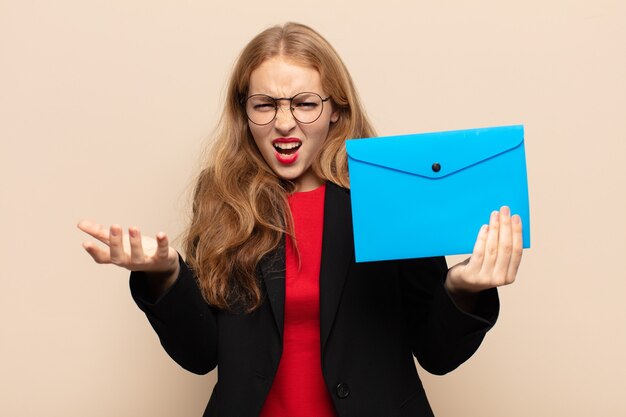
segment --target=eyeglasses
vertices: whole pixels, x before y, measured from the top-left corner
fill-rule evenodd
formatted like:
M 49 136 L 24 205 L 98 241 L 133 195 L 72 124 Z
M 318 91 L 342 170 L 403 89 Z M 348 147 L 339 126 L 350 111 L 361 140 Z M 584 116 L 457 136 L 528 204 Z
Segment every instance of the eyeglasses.
M 250 96 L 245 99 L 245 108 L 248 119 L 254 124 L 263 126 L 268 124 L 275 120 L 277 114 L 280 101 L 289 101 L 289 108 L 291 113 L 296 121 L 303 124 L 309 124 L 315 122 L 321 115 L 323 111 L 323 103 L 329 100 L 330 96 L 323 98 L 318 93 L 308 92 L 302 92 L 290 98 L 276 98 L 263 94 L 257 94 Z

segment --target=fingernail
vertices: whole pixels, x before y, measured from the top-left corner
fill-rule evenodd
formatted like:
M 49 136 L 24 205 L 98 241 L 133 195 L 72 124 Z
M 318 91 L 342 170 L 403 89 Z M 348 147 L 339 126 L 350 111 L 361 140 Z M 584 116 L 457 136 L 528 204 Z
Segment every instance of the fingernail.
M 501 209 L 501 213 L 504 215 L 510 215 L 510 208 L 507 206 L 503 206 Z
M 491 215 L 491 220 L 493 221 L 497 221 L 499 216 L 499 212 L 497 211 L 493 211 Z
M 521 217 L 519 215 L 516 215 L 512 216 L 512 219 L 513 223 L 517 224 L 521 224 Z
M 134 237 L 133 238 L 137 236 L 137 232 L 136 228 L 132 227 L 130 228 L 129 229 L 129 233 L 130 237 Z
M 110 230 L 111 237 L 112 236 L 117 236 L 118 234 L 117 228 L 113 227 Z

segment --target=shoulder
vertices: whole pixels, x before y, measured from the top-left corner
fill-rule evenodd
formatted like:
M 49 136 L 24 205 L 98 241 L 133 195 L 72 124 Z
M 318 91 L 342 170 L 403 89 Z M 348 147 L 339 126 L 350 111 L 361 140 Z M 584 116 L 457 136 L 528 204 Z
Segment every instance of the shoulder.
M 334 183 L 330 181 L 326 181 L 326 191 L 327 195 L 329 195 L 334 198 L 345 199 L 345 198 L 350 199 L 350 191 L 349 189 Z
M 326 182 L 325 203 L 325 209 L 328 213 L 328 210 L 337 210 L 341 213 L 335 213 L 341 216 L 351 220 L 351 203 L 350 190 L 329 181 Z

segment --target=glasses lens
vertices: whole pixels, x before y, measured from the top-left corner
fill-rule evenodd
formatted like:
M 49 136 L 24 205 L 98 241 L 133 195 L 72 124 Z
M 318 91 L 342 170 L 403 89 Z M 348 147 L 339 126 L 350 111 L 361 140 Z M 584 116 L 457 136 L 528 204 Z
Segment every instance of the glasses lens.
M 246 102 L 246 112 L 249 119 L 255 124 L 264 125 L 270 123 L 275 118 L 276 112 L 276 103 L 274 99 L 265 95 L 253 95 L 248 98 Z
M 301 93 L 293 97 L 292 102 L 292 112 L 295 119 L 302 123 L 311 123 L 317 120 L 321 115 L 323 108 L 323 103 L 322 99 L 318 94 L 305 92 L 306 93 Z

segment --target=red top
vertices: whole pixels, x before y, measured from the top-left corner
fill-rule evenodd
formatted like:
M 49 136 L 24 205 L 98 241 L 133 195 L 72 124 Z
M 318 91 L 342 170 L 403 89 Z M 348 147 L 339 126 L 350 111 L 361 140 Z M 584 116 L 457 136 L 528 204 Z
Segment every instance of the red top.
M 297 249 L 296 253 L 292 240 L 287 236 L 285 248 L 286 262 L 286 276 L 283 351 L 276 376 L 261 413 L 259 417 L 337 417 L 321 371 L 319 301 L 319 281 L 322 241 L 325 184 L 312 191 L 295 193 L 289 197 L 289 203 L 293 218 Z

